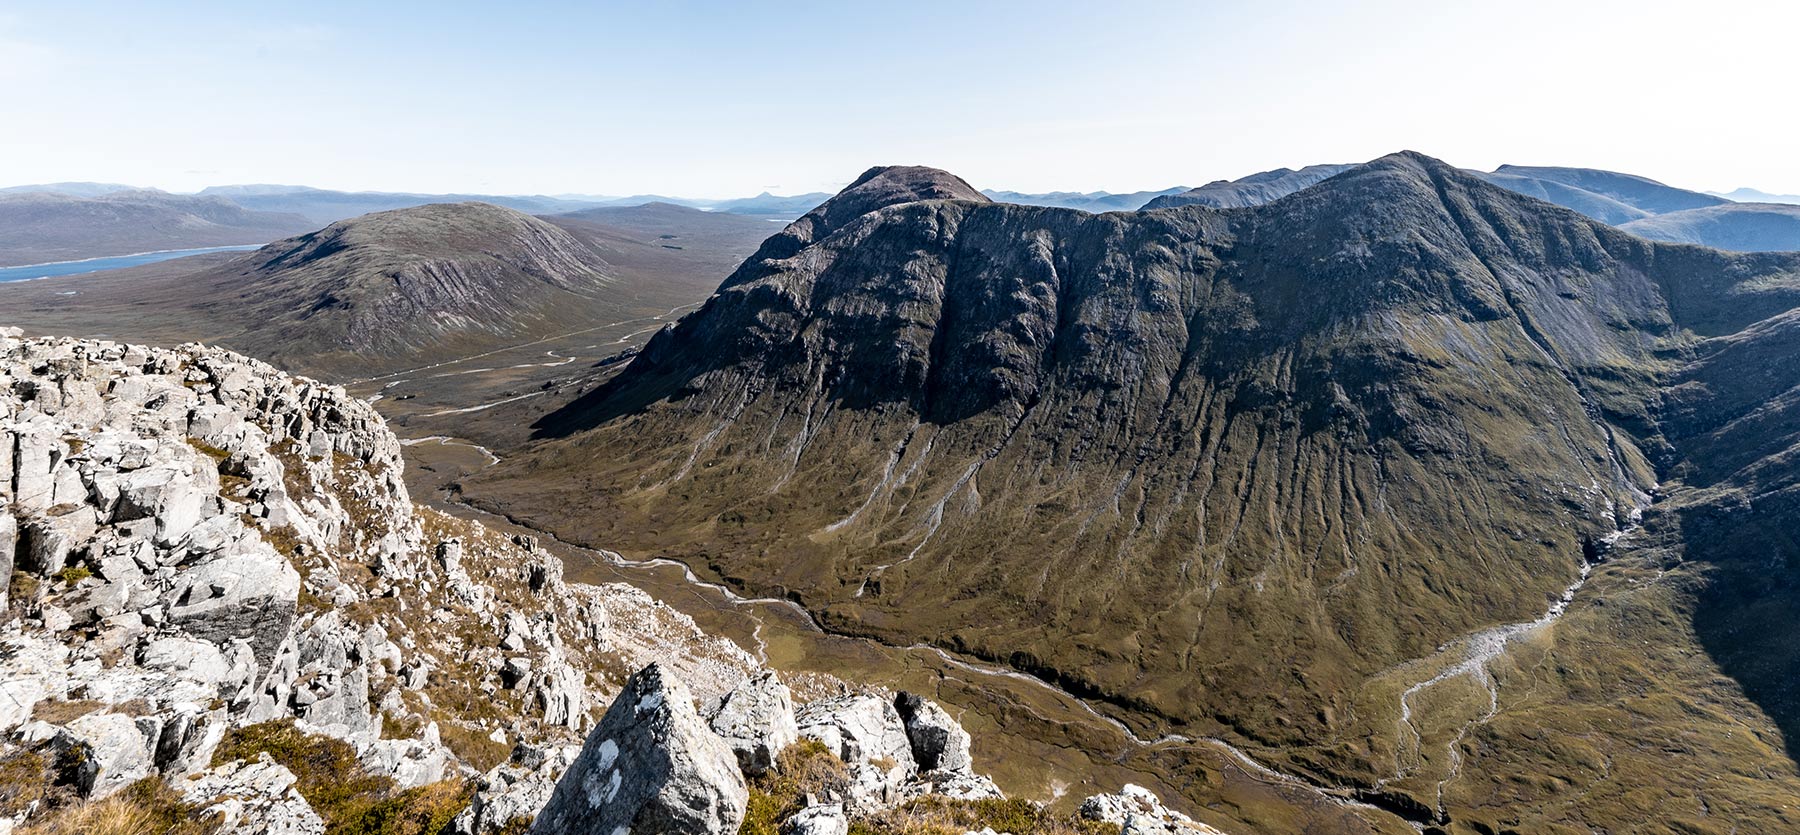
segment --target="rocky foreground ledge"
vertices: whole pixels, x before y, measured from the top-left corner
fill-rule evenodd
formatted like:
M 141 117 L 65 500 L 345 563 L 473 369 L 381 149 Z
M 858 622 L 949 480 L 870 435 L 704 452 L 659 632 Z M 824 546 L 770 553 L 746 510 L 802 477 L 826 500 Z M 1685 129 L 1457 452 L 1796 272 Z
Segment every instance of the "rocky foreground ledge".
M 937 703 L 818 676 L 783 680 L 733 643 L 703 634 L 690 619 L 629 586 L 565 584 L 560 561 L 527 537 L 505 538 L 475 523 L 413 506 L 402 482 L 401 446 L 377 413 L 343 391 L 220 349 L 191 344 L 174 350 L 75 339 L 22 339 L 14 328 L 0 330 L 0 573 L 10 579 L 0 599 L 0 833 L 241 833 L 249 835 L 348 833 L 874 833 L 1047 832 L 1210 833 L 1136 788 L 1089 799 L 1078 818 L 1059 818 L 1026 801 L 1010 801 L 972 766 L 969 734 Z

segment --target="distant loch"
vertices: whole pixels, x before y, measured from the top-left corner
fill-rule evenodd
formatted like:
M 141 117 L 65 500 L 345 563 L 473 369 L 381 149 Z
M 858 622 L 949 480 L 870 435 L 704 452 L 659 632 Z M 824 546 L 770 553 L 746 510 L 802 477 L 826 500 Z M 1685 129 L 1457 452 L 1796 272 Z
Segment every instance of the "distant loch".
M 130 267 L 197 255 L 220 252 L 245 251 L 259 249 L 260 245 L 235 245 L 187 249 L 168 250 L 68 261 L 6 267 L 0 267 L 0 283 L 73 275 Z

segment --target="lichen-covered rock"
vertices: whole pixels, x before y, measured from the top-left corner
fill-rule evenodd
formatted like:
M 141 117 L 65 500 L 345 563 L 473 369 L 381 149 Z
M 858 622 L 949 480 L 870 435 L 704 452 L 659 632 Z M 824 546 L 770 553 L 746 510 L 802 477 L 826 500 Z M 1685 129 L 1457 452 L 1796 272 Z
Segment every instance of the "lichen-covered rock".
M 1119 793 L 1090 796 L 1080 805 L 1079 814 L 1084 818 L 1120 826 L 1122 835 L 1226 835 L 1218 829 L 1194 821 L 1187 816 L 1166 808 L 1155 794 L 1147 789 L 1133 784 L 1126 784 Z
M 179 785 L 184 801 L 199 808 L 198 815 L 219 815 L 219 835 L 324 835 L 324 822 L 293 786 L 297 779 L 287 768 L 272 762 L 265 753 L 255 762 L 236 761 L 219 766 Z
M 457 816 L 452 825 L 452 835 L 482 835 L 501 831 L 515 821 L 532 819 L 546 806 L 553 794 L 558 780 L 580 753 L 580 746 L 557 746 L 543 749 L 521 746 L 514 750 L 511 760 L 492 769 L 480 779 L 470 806 Z
M 117 713 L 96 713 L 77 718 L 67 723 L 54 743 L 57 751 L 66 752 L 64 759 L 75 763 L 75 783 L 85 797 L 103 798 L 149 775 L 153 771 L 154 741 L 145 738 L 144 720 Z
M 659 664 L 653 664 L 633 676 L 586 741 L 580 755 L 557 784 L 554 795 L 538 817 L 532 831 L 544 835 L 578 832 L 645 835 L 724 835 L 738 831 L 747 802 L 747 789 L 732 749 L 706 726 L 696 711 L 687 688 Z
M 780 752 L 799 738 L 791 692 L 772 671 L 746 679 L 723 697 L 709 714 L 710 727 L 733 748 L 741 769 L 747 774 L 761 774 L 771 768 Z
M 782 835 L 846 835 L 849 831 L 849 822 L 842 804 L 833 803 L 810 806 L 796 813 L 782 824 Z
M 964 773 L 971 772 L 973 762 L 970 751 L 971 737 L 940 705 L 912 693 L 902 692 L 895 697 L 895 708 L 902 719 L 912 752 L 920 770 L 924 772 L 941 771 Z
M 800 736 L 821 742 L 847 765 L 850 778 L 849 791 L 851 804 L 857 811 L 869 811 L 894 806 L 904 798 L 909 782 L 919 774 L 904 725 L 891 700 L 872 693 L 863 693 L 817 700 L 804 705 L 797 712 L 796 719 Z

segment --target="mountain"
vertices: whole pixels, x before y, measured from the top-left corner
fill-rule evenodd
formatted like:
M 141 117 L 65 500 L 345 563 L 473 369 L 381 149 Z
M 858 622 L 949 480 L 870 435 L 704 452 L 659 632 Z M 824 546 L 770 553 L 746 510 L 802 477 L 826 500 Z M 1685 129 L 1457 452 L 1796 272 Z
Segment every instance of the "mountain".
M 1518 178 L 1556 184 L 1605 198 L 1652 215 L 1718 205 L 1728 202 L 1722 198 L 1672 187 L 1644 177 L 1596 169 L 1502 165 L 1491 174 L 1509 181 Z
M 273 185 L 230 185 L 204 188 L 199 195 L 225 198 L 248 209 L 299 214 L 315 225 L 327 224 L 368 213 L 442 203 L 479 202 L 500 206 L 531 214 L 548 214 L 570 211 L 593 206 L 591 201 L 569 200 L 542 196 L 365 192 L 346 192 L 299 186 Z
M 15 193 L 49 193 L 80 197 L 97 197 L 118 192 L 142 190 L 132 186 L 110 183 L 80 182 L 60 182 L 54 183 L 16 186 L 0 188 L 0 194 Z
M 629 206 L 605 206 L 548 216 L 544 220 L 571 230 L 592 233 L 633 236 L 667 249 L 684 250 L 689 248 L 716 249 L 737 254 L 731 261 L 733 265 L 780 227 L 766 218 L 728 212 L 708 211 L 665 202 L 653 202 Z
M 1722 205 L 1679 211 L 1643 218 L 1622 224 L 1620 228 L 1637 235 L 1655 240 L 1697 244 L 1733 251 L 1800 251 L 1800 205 L 1772 203 L 1729 203 Z
M 1219 180 L 1200 187 L 1176 194 L 1157 197 L 1141 207 L 1144 211 L 1188 205 L 1200 205 L 1221 208 L 1238 208 L 1259 205 L 1301 190 L 1351 168 L 1350 165 L 1320 164 L 1305 167 L 1297 171 L 1284 168 L 1255 174 L 1233 181 Z
M 247 210 L 224 199 L 175 195 L 149 190 L 128 190 L 87 197 L 47 192 L 0 192 L 0 266 L 62 261 L 160 250 L 263 243 L 306 229 L 309 224 L 297 215 Z
M 303 360 L 308 367 L 382 367 L 517 341 L 528 335 L 581 328 L 595 305 L 603 303 L 612 283 L 611 270 L 594 247 L 550 223 L 510 209 L 479 203 L 456 203 L 381 212 L 339 222 L 312 233 L 274 243 L 186 282 L 199 300 L 193 306 L 208 317 L 241 321 L 243 330 L 228 343 L 281 361 Z
M 1737 202 L 1763 203 L 1800 204 L 1800 195 L 1782 194 L 1774 194 L 1750 188 L 1740 188 L 1728 193 L 1708 193 L 1714 196 Z
M 703 204 L 712 211 L 754 215 L 774 215 L 785 219 L 800 216 L 832 195 L 824 193 L 809 193 L 791 196 L 777 196 L 766 191 L 754 197 L 711 201 Z
M 1800 778 L 1784 742 L 1800 730 L 1800 706 L 1785 685 L 1794 669 L 1793 500 L 1792 363 L 1744 374 L 1799 344 L 1800 254 L 1734 254 L 1645 240 L 1411 152 L 1381 158 L 1260 206 L 1101 214 L 994 203 L 944 171 L 877 168 L 764 244 L 701 309 L 658 334 L 626 368 L 539 424 L 542 441 L 461 485 L 467 499 L 563 537 L 682 560 L 703 577 L 804 605 L 827 629 L 974 655 L 1059 684 L 1152 739 L 1172 772 L 1214 738 L 1289 776 L 1446 832 L 1624 831 L 1642 820 L 1644 786 L 1658 787 L 1657 819 L 1670 830 L 1790 831 Z
M 1056 192 L 1036 194 L 1011 191 L 983 190 L 983 194 L 998 202 L 1069 208 L 1092 212 L 1121 211 L 1134 211 L 1145 207 L 1147 203 L 1158 198 L 1187 192 L 1188 188 L 1180 186 L 1159 191 L 1147 191 L 1119 194 L 1102 191 L 1082 193 L 1076 192 Z
M 1503 188 L 1577 211 L 1587 216 L 1610 224 L 1617 225 L 1652 216 L 1654 213 L 1618 199 L 1552 180 L 1547 180 L 1516 174 L 1470 171 L 1471 174 Z

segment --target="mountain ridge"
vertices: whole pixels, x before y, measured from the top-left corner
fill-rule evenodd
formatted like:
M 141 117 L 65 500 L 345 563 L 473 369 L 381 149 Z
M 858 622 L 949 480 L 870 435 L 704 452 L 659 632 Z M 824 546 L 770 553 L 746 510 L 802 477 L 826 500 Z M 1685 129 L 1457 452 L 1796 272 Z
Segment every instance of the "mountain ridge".
M 628 542 L 634 552 L 682 555 L 691 568 L 758 594 L 798 599 L 831 628 L 902 645 L 921 640 L 1018 668 L 1099 700 L 1140 733 L 1216 733 L 1317 782 L 1368 786 L 1365 796 L 1427 825 L 1471 819 L 1499 826 L 1469 799 L 1504 773 L 1462 766 L 1458 738 L 1484 721 L 1465 685 L 1513 676 L 1505 652 L 1463 669 L 1443 648 L 1502 627 L 1537 637 L 1570 610 L 1572 635 L 1597 621 L 1586 597 L 1558 605 L 1649 506 L 1675 453 L 1660 427 L 1658 388 L 1696 339 L 1724 337 L 1800 303 L 1800 255 L 1743 256 L 1649 242 L 1408 151 L 1381 158 L 1259 207 L 1113 214 L 916 197 L 910 182 L 951 183 L 950 174 L 912 170 L 876 191 L 822 206 L 739 268 L 700 310 L 658 334 L 628 367 L 540 425 L 547 440 L 462 485 L 471 500 L 566 536 Z M 1583 780 L 1604 801 L 1586 810 L 1540 794 L 1548 820 L 1617 821 L 1628 779 Z M 1410 723 L 1418 739 L 1393 731 L 1421 688 L 1441 705 Z M 1647 768 L 1621 736 L 1620 768 Z

